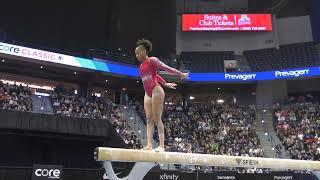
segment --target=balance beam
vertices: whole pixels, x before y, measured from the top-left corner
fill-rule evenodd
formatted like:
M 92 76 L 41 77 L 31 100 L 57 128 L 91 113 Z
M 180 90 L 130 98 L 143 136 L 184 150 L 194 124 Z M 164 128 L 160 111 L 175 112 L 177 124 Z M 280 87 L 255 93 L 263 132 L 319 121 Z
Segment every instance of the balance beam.
M 96 161 L 106 161 L 129 162 L 145 162 L 165 164 L 185 164 L 192 165 L 215 166 L 229 167 L 260 168 L 269 168 L 281 170 L 285 170 L 289 169 L 294 170 L 313 170 L 315 171 L 320 170 L 320 161 L 295 160 L 289 159 L 262 158 L 253 157 L 233 156 L 220 155 L 200 154 L 185 153 L 169 152 L 158 152 L 142 150 L 125 149 L 115 148 L 97 147 L 94 152 L 94 157 Z

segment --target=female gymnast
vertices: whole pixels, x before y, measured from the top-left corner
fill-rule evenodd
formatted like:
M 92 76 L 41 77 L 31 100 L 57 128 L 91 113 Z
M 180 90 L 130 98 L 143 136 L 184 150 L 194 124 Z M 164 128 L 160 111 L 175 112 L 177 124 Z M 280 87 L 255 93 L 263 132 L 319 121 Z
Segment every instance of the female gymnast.
M 173 83 L 167 83 L 162 77 L 157 74 L 157 70 L 160 69 L 165 71 L 171 74 L 180 76 L 181 79 L 187 79 L 189 74 L 187 73 L 183 73 L 177 70 L 166 65 L 157 58 L 155 57 L 149 57 L 149 54 L 152 50 L 152 44 L 149 40 L 142 39 L 137 42 L 137 46 L 135 52 L 137 59 L 141 62 L 140 67 L 140 76 L 141 76 L 145 92 L 144 101 L 144 107 L 146 115 L 147 121 L 147 145 L 142 150 L 152 150 L 153 139 L 154 125 L 156 125 L 158 130 L 160 144 L 154 151 L 160 152 L 165 151 L 164 144 L 164 126 L 161 118 L 163 110 L 163 106 L 165 94 L 163 88 L 159 84 L 159 83 L 167 88 L 176 89 L 177 84 Z

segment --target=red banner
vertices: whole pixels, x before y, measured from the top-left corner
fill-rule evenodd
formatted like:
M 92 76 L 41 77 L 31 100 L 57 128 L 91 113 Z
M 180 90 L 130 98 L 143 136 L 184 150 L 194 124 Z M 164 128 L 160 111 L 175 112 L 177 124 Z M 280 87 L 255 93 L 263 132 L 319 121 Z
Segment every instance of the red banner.
M 182 27 L 183 31 L 272 31 L 272 18 L 271 14 L 183 14 L 182 19 Z

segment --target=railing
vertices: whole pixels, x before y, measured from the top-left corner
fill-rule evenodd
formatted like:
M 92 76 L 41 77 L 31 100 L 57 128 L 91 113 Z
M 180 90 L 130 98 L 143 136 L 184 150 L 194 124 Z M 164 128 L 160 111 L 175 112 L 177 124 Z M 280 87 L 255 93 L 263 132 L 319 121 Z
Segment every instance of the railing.
M 261 125 L 266 136 L 267 136 L 267 140 L 270 142 L 272 150 L 275 151 L 277 159 L 278 158 L 283 158 L 283 149 L 281 149 L 281 152 L 278 152 L 277 147 L 279 144 L 276 143 L 275 138 L 271 134 L 269 128 L 265 126 L 265 119 L 264 117 L 265 111 L 264 109 L 261 113 L 262 117 Z
M 130 112 L 129 116 L 130 114 L 130 118 L 131 116 L 134 120 L 134 127 L 131 127 L 133 130 L 136 126 L 138 130 L 138 131 L 142 131 L 137 133 L 143 134 L 140 136 L 144 139 L 146 139 L 146 133 L 145 131 L 144 133 L 145 129 L 140 129 L 140 127 L 138 123 L 139 123 L 144 126 L 145 124 L 141 119 L 138 114 L 131 111 Z M 126 109 L 127 108 L 132 108 L 135 112 L 135 106 L 131 106 L 119 105 L 115 105 L 118 107 Z

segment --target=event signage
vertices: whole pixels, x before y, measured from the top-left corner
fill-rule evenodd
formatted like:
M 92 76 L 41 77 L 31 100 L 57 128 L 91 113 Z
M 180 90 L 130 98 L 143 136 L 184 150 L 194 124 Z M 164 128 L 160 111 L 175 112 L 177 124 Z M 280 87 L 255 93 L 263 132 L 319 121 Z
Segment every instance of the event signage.
M 34 164 L 33 167 L 32 180 L 53 180 L 51 179 L 58 180 L 62 180 L 62 166 L 54 165 L 48 165 Z
M 60 64 L 94 70 L 115 74 L 139 78 L 139 68 L 136 66 L 132 66 L 120 64 L 113 62 L 111 62 L 106 59 L 100 59 L 96 58 L 92 59 L 88 59 L 66 55 L 45 51 L 29 48 L 24 47 L 0 42 L 0 55 L 2 54 L 9 55 L 17 57 L 23 57 L 26 61 L 30 59 L 38 60 L 40 62 L 47 62 Z M 190 72 L 189 79 L 186 81 L 197 82 L 250 82 L 266 80 L 288 79 L 320 76 L 320 67 L 305 67 L 307 68 L 286 69 L 273 71 L 253 72 L 222 73 L 196 73 Z
M 182 29 L 184 32 L 191 31 L 272 31 L 272 18 L 271 14 L 182 14 Z

